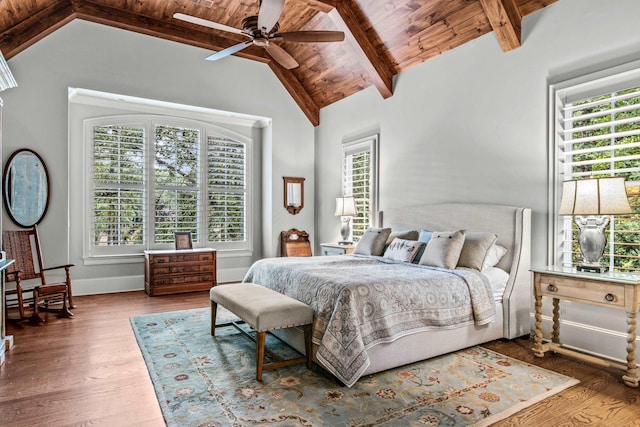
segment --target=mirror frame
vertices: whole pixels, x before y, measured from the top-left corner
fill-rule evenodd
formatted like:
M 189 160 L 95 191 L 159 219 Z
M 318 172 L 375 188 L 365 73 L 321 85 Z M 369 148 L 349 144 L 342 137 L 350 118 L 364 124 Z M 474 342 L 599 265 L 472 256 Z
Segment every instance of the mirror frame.
M 24 149 L 19 149 L 13 152 L 8 159 L 3 172 L 3 199 L 7 213 L 13 222 L 23 228 L 29 228 L 40 223 L 46 214 L 48 209 L 50 197 L 50 180 L 47 167 L 40 155 L 31 149 L 23 148 Z M 35 223 L 27 223 L 19 221 L 12 212 L 9 197 L 9 190 L 8 173 L 11 167 L 13 160 L 19 155 L 24 153 L 29 153 L 36 157 L 36 158 L 40 163 L 44 172 L 47 187 L 46 194 L 45 206 Z
M 295 215 L 299 213 L 304 206 L 304 184 L 305 178 L 293 177 L 283 177 L 284 183 L 284 207 L 290 214 Z M 290 204 L 290 196 L 292 200 L 295 195 L 294 191 L 289 192 L 289 187 L 293 188 L 296 184 L 300 184 L 300 198 L 299 205 L 294 199 Z

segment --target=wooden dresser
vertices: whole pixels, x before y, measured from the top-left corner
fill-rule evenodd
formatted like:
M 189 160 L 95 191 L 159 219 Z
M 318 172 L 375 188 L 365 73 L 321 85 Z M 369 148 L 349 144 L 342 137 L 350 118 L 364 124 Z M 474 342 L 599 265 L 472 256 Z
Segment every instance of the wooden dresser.
M 188 292 L 203 290 L 208 290 L 217 284 L 216 270 L 216 250 L 211 248 L 203 248 L 199 249 L 177 250 L 145 250 L 145 291 L 150 296 Z

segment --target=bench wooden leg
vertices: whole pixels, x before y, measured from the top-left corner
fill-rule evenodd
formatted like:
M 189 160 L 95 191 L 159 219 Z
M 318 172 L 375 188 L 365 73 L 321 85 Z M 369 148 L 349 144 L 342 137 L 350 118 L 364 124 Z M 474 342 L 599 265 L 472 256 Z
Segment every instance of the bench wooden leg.
M 305 347 L 307 368 L 312 370 L 312 324 L 304 326 Z
M 261 332 L 256 332 L 256 360 L 257 364 L 256 369 L 256 377 L 257 381 L 262 381 L 262 376 L 264 356 L 265 338 L 266 334 L 265 330 Z
M 211 324 L 210 328 L 211 328 L 210 332 L 212 336 L 215 336 L 215 332 L 216 326 L 215 327 L 216 322 L 217 308 L 217 303 L 213 301 L 211 301 Z

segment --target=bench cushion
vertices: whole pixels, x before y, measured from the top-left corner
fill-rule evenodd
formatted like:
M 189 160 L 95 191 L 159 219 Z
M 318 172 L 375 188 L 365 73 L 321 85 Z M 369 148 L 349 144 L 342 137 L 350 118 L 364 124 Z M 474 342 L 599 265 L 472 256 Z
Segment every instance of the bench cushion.
M 259 332 L 310 324 L 313 320 L 313 311 L 309 306 L 295 299 L 259 285 L 249 283 L 221 285 L 210 288 L 210 301 L 220 304 L 242 319 L 254 329 Z

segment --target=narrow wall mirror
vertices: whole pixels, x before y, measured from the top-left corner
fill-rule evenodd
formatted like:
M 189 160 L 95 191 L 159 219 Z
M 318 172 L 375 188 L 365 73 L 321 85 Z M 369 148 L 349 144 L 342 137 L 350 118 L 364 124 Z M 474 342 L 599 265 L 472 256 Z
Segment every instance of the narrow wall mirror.
M 294 215 L 299 213 L 304 206 L 304 184 L 305 178 L 289 177 L 283 177 L 284 181 L 284 206 L 290 214 Z
M 27 228 L 39 223 L 47 212 L 49 197 L 49 178 L 47 168 L 41 157 L 35 152 L 29 149 L 20 149 L 11 154 L 6 164 L 3 175 L 4 202 L 9 216 L 19 226 Z

